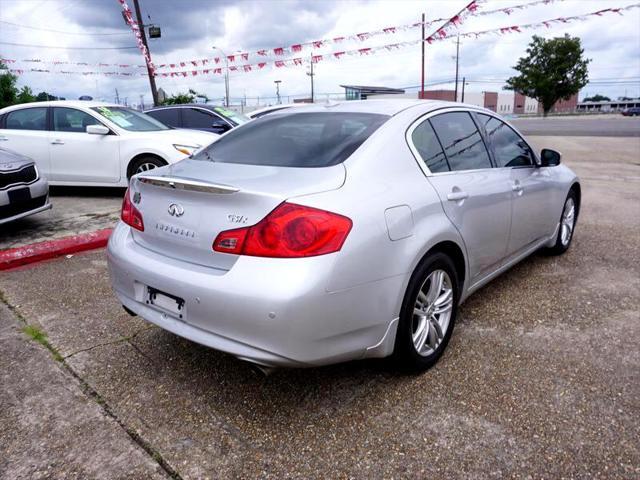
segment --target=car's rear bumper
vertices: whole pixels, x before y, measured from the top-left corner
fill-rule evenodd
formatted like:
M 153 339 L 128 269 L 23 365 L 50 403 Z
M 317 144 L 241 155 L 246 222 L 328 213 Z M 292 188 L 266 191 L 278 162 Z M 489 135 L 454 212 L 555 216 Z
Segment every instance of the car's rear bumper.
M 196 342 L 262 365 L 297 367 L 321 365 L 360 358 L 385 356 L 391 353 L 395 334 L 393 311 L 402 279 L 394 277 L 337 292 L 327 292 L 326 286 L 338 254 L 300 259 L 270 259 L 250 257 L 240 257 L 229 272 L 197 265 L 160 255 L 136 244 L 131 235 L 129 227 L 120 222 L 111 236 L 108 248 L 108 260 L 112 284 L 118 297 L 125 307 L 162 328 Z M 185 300 L 183 318 L 157 307 L 149 305 L 148 287 Z

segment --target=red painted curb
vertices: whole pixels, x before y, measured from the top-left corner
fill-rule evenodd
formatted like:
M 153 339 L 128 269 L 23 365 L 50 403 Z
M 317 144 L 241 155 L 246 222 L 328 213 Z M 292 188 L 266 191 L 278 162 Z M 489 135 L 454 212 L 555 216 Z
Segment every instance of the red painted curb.
M 5 270 L 56 257 L 88 250 L 105 247 L 112 230 L 109 228 L 48 241 L 41 242 L 5 250 L 0 252 L 0 270 Z

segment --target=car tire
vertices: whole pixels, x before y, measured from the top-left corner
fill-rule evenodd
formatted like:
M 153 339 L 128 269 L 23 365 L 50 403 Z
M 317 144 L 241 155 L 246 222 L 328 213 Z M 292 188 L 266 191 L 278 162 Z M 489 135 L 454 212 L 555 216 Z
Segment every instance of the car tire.
M 560 219 L 560 227 L 556 238 L 556 242 L 554 246 L 546 249 L 546 252 L 551 255 L 560 255 L 566 252 L 570 247 L 573 237 L 579 211 L 579 205 L 575 191 L 571 189 L 565 201 Z
M 413 273 L 403 300 L 395 342 L 394 357 L 397 366 L 406 371 L 417 372 L 425 371 L 436 363 L 445 350 L 453 331 L 458 309 L 458 304 L 460 296 L 458 276 L 453 261 L 444 253 L 433 253 L 424 258 Z
M 156 157 L 150 156 L 145 156 L 137 159 L 130 164 L 128 171 L 128 180 L 135 174 L 150 170 L 167 165 L 167 163 L 160 159 Z

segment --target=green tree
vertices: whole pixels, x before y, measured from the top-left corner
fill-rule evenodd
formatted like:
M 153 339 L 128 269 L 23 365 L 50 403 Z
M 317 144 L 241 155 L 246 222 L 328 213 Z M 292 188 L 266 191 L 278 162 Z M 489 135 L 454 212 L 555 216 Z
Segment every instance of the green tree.
M 566 100 L 576 93 L 588 83 L 588 65 L 591 60 L 582 58 L 584 52 L 579 38 L 567 35 L 547 40 L 541 37 L 534 35 L 526 51 L 526 55 L 520 58 L 514 68 L 520 74 L 507 79 L 505 89 L 513 90 L 541 101 L 545 117 L 556 102 L 562 99 Z
M 582 100 L 585 101 L 599 102 L 602 101 L 611 101 L 611 99 L 609 97 L 598 94 L 595 95 L 591 97 L 586 97 Z
M 0 62 L 0 108 L 2 108 L 15 104 L 18 96 L 18 89 L 16 85 L 17 80 L 17 76 L 9 72 L 7 66 Z
M 19 92 L 17 98 L 17 103 L 28 103 L 36 101 L 36 98 L 32 91 L 30 87 L 26 86 L 23 86 L 21 90 Z
M 187 93 L 178 93 L 166 98 L 162 104 L 165 105 L 186 104 L 190 103 L 194 103 L 195 99 L 199 98 L 206 102 L 210 99 L 204 94 L 199 93 L 192 89 L 189 89 Z
M 45 101 L 58 100 L 58 97 L 52 95 L 47 92 L 40 92 L 36 97 L 36 101 Z

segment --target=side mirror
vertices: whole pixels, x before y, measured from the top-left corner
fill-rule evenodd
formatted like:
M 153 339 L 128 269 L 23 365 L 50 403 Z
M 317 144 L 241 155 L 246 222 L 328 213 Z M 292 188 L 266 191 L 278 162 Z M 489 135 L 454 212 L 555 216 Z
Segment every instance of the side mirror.
M 211 127 L 214 132 L 215 133 L 220 134 L 224 133 L 230 129 L 231 128 L 226 122 L 218 121 L 214 121 L 211 126 Z
M 561 153 L 551 149 L 542 149 L 541 154 L 541 167 L 550 167 L 559 165 L 561 162 Z
M 103 125 L 88 125 L 86 128 L 86 133 L 96 135 L 108 135 L 110 132 L 109 128 L 108 128 Z

